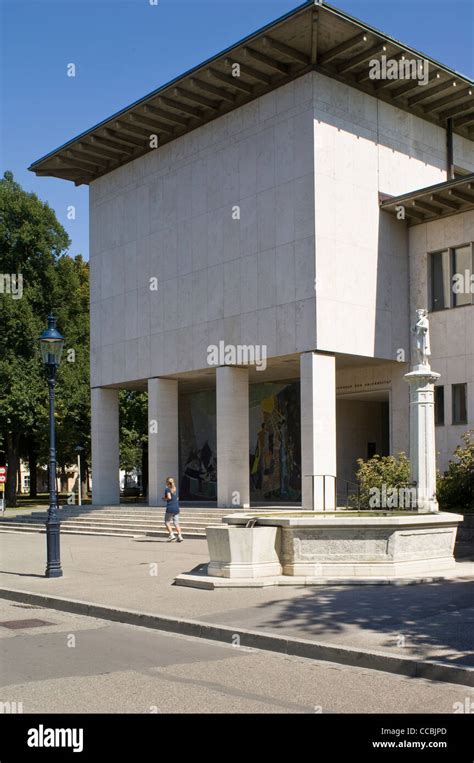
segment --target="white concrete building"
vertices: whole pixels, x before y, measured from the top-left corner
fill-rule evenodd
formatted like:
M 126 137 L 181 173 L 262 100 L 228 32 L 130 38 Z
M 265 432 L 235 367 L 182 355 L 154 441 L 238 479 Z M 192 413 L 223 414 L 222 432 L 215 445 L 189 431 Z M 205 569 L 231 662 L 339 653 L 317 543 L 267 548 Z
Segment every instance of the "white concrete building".
M 346 480 L 353 480 L 357 458 L 409 450 L 409 389 L 402 377 L 409 369 L 413 320 L 417 306 L 430 310 L 433 369 L 441 373 L 437 398 L 437 444 L 440 468 L 444 468 L 463 432 L 474 425 L 474 296 L 472 291 L 474 224 L 474 98 L 471 81 L 337 10 L 310 2 L 127 108 L 33 164 L 32 171 L 90 185 L 91 348 L 93 499 L 96 504 L 119 502 L 118 391 L 123 387 L 149 391 L 149 503 L 160 504 L 166 476 L 179 477 L 182 497 L 217 500 L 220 505 L 246 506 L 252 501 L 301 501 L 305 507 L 332 508 L 336 474 L 338 501 L 343 500 Z M 414 63 L 395 78 L 372 78 L 377 65 Z M 454 291 L 452 278 L 462 272 L 465 290 Z M 246 352 L 261 363 L 246 363 Z

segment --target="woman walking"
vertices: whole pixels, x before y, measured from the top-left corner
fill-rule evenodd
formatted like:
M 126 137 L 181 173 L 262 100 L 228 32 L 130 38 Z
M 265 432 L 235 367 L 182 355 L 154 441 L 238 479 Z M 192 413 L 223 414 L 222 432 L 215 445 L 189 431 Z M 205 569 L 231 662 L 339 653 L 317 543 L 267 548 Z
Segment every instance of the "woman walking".
M 168 477 L 166 482 L 164 498 L 166 501 L 165 525 L 169 533 L 168 542 L 170 542 L 176 539 L 176 535 L 173 529 L 173 525 L 177 532 L 177 541 L 182 543 L 183 539 L 179 523 L 179 512 L 180 510 L 177 490 L 173 477 Z

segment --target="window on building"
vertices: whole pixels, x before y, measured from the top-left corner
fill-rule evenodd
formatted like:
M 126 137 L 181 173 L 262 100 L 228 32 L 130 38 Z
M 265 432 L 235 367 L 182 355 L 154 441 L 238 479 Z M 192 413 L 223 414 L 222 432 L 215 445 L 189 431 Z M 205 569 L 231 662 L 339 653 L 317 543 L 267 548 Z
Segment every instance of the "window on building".
M 434 311 L 471 304 L 474 304 L 474 244 L 468 244 L 460 247 L 452 248 L 429 254 L 429 276 L 430 310 Z
M 471 277 L 473 272 L 472 261 L 472 255 L 471 246 L 469 245 L 453 249 L 452 257 L 453 261 L 453 306 L 458 306 L 472 303 L 471 282 Z
M 444 386 L 436 386 L 434 391 L 435 415 L 435 426 L 443 426 L 445 422 L 444 419 Z
M 450 261 L 449 250 L 435 253 L 430 256 L 431 268 L 430 280 L 431 282 L 431 311 L 443 309 L 450 307 Z
M 452 385 L 452 425 L 463 425 L 467 424 L 467 384 L 456 384 Z

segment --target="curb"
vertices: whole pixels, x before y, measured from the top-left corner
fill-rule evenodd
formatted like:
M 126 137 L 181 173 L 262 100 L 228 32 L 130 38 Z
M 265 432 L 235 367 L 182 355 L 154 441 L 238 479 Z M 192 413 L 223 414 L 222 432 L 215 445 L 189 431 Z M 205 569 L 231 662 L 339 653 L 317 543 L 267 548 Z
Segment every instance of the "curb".
M 472 574 L 460 575 L 443 574 L 420 577 L 372 577 L 362 578 L 322 577 L 277 575 L 257 578 L 221 578 L 200 573 L 181 573 L 174 578 L 174 585 L 204 590 L 277 587 L 293 587 L 297 588 L 323 586 L 377 586 L 388 585 L 400 587 L 404 586 L 445 582 L 452 580 L 469 582 L 474 580 Z
M 299 638 L 267 634 L 262 632 L 186 619 L 176 618 L 90 603 L 78 600 L 61 598 L 12 589 L 0 588 L 0 598 L 61 611 L 178 634 L 217 641 L 229 644 L 235 643 L 235 635 L 239 636 L 241 646 L 259 649 L 278 653 L 398 674 L 409 677 L 440 681 L 474 687 L 474 668 L 447 665 L 433 661 L 422 661 L 417 659 L 397 656 L 393 657 L 385 653 L 360 649 L 354 649 Z

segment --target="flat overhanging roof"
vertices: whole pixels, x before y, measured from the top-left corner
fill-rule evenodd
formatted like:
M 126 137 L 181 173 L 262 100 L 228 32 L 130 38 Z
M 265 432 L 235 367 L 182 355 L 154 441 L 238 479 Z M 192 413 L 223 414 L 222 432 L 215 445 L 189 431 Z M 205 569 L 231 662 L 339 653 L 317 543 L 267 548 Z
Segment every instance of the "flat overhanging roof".
M 73 181 L 77 185 L 85 184 L 151 151 L 150 136 L 157 135 L 159 145 L 163 145 L 312 70 L 320 72 L 440 126 L 446 127 L 449 120 L 454 132 L 474 140 L 474 82 L 424 55 L 333 7 L 309 0 L 302 5 L 231 47 L 142 98 L 33 163 L 29 168 L 39 176 L 56 177 Z M 379 79 L 372 79 L 370 75 L 374 70 L 374 61 L 379 61 L 381 72 L 388 58 L 398 64 Z M 415 72 L 415 62 L 427 61 L 427 84 L 420 84 L 420 72 Z M 240 76 L 235 76 L 234 64 L 240 64 Z
M 394 215 L 398 215 L 402 206 L 405 212 L 405 218 L 410 225 L 435 220 L 440 218 L 474 209 L 474 173 L 457 179 L 447 181 L 395 197 L 385 198 L 380 204 L 381 209 Z

